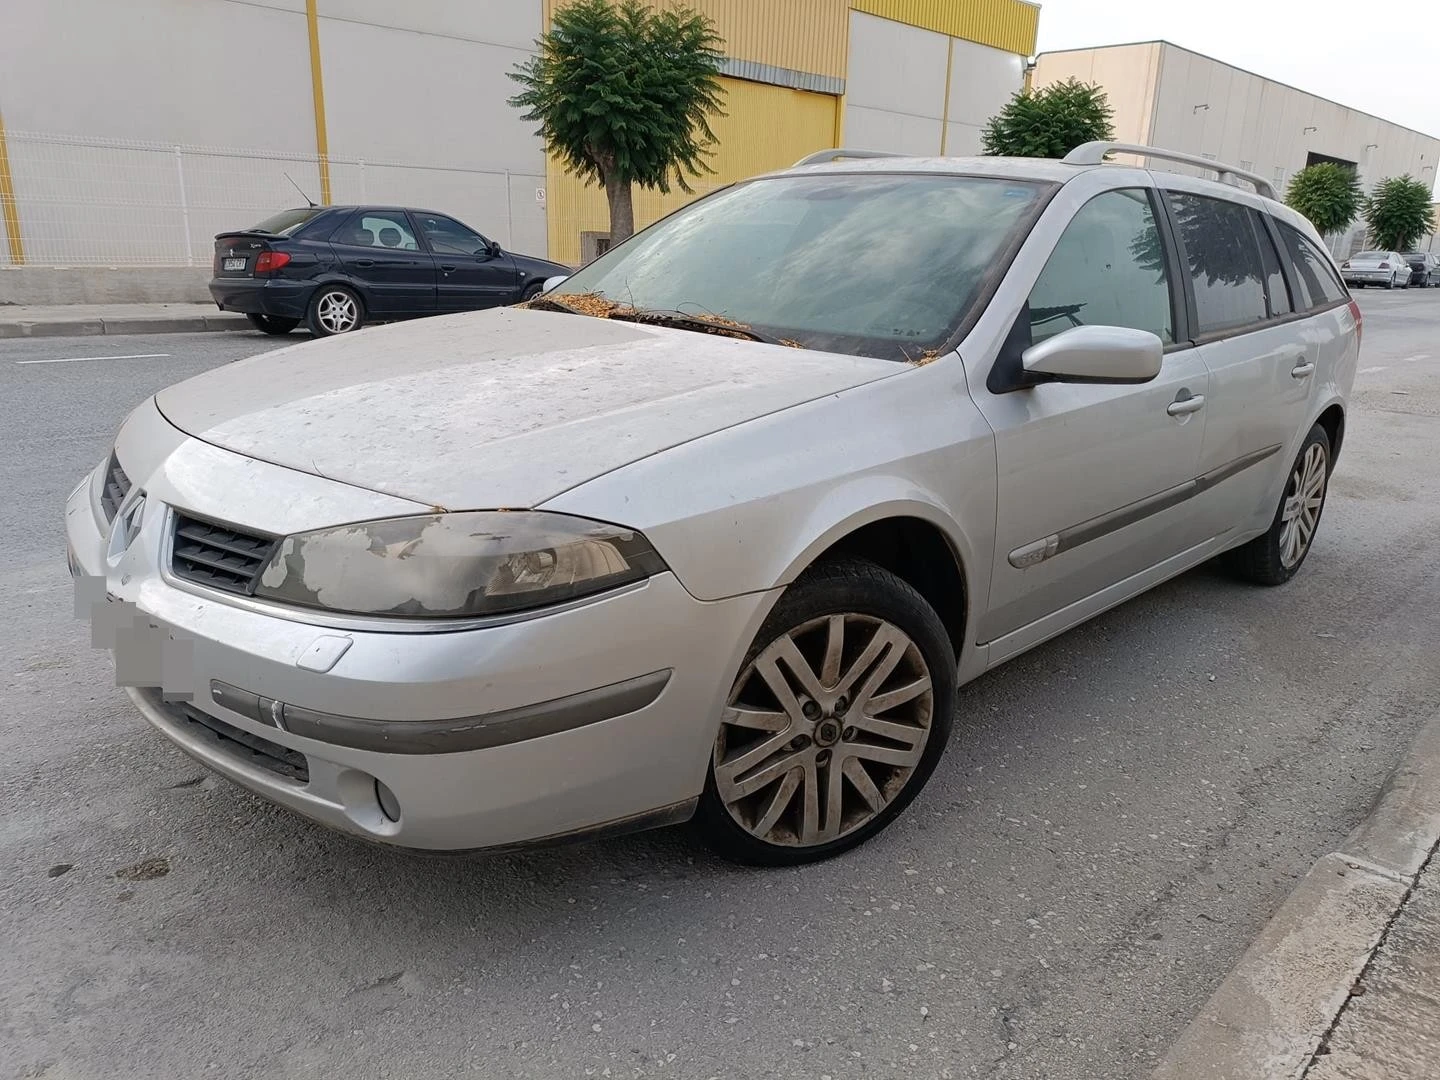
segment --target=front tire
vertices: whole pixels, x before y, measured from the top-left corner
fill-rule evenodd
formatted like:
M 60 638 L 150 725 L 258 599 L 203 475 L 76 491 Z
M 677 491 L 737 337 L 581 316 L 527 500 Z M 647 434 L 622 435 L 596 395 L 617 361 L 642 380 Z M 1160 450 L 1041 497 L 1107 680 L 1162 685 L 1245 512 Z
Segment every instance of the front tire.
M 1317 423 L 1307 435 L 1291 471 L 1270 529 L 1265 534 L 1225 554 L 1224 559 L 1229 569 L 1242 579 L 1265 586 L 1276 586 L 1286 583 L 1298 572 L 1308 554 L 1318 527 L 1328 489 L 1332 450 L 1327 431 Z
M 306 326 L 315 337 L 333 336 L 358 330 L 364 323 L 364 309 L 360 297 L 348 287 L 337 285 L 326 285 L 317 290 L 309 305 L 306 318 Z
M 704 841 L 724 858 L 751 865 L 796 865 L 831 857 L 858 845 L 893 822 L 925 784 L 943 752 L 951 726 L 956 694 L 956 661 L 946 629 L 933 608 L 906 581 L 868 561 L 852 560 L 815 566 L 787 590 L 757 635 L 727 701 L 694 823 Z
M 275 336 L 282 336 L 288 334 L 300 324 L 300 319 L 278 317 L 264 314 L 257 314 L 251 313 L 246 316 L 252 326 L 264 333 Z

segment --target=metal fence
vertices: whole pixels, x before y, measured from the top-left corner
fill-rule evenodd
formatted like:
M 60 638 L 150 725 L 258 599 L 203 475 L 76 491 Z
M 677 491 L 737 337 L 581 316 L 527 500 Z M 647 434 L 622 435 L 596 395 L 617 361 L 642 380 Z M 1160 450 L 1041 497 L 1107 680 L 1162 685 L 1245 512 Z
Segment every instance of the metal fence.
M 304 204 L 299 189 L 318 203 L 321 197 L 319 160 L 315 154 L 122 140 L 10 131 L 7 138 L 15 201 L 26 264 L 45 266 L 209 265 L 215 233 L 256 223 L 280 209 Z M 538 173 L 335 157 L 328 159 L 333 202 L 369 202 L 431 207 L 448 211 L 510 248 L 539 253 L 546 251 L 545 175 Z M 0 266 L 12 262 L 10 245 L 0 240 Z

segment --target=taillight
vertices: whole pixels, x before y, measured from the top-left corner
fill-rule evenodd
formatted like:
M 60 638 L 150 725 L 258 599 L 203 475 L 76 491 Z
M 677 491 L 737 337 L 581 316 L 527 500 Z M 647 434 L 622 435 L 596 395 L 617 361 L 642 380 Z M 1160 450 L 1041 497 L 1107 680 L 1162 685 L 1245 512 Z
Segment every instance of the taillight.
M 285 252 L 269 251 L 263 251 L 257 257 L 253 268 L 255 273 L 263 273 L 275 271 L 290 263 L 291 255 Z
M 1379 269 L 1389 269 L 1390 265 L 1387 261 L 1383 261 L 1379 263 Z
M 1357 348 L 1362 340 L 1363 322 L 1363 315 L 1357 302 L 1352 297 L 1348 306 L 1354 320 L 1357 343 Z

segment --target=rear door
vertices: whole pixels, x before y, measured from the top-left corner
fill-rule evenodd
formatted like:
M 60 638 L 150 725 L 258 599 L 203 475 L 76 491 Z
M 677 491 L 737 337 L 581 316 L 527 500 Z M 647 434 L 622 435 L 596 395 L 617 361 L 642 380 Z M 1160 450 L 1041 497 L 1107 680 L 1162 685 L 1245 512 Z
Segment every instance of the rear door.
M 1096 191 L 1108 178 L 1099 169 L 1064 186 L 1047 215 L 1078 200 L 1037 277 L 1020 283 L 1029 297 L 996 364 L 1015 363 L 1022 349 L 1078 325 L 1122 326 L 1156 333 L 1168 347 L 1159 377 L 1141 385 L 1096 385 L 1050 382 L 1011 391 L 992 378 L 971 393 L 995 434 L 998 478 L 996 548 L 992 567 L 990 605 L 978 633 L 1003 655 L 1029 625 L 1185 551 L 1200 541 L 1188 495 L 1197 467 L 1206 421 L 1207 371 L 1197 352 L 1176 335 L 1178 300 L 1174 261 L 1151 188 L 1139 187 Z
M 440 311 L 461 311 L 481 309 L 512 303 L 520 298 L 521 273 L 510 256 L 473 229 L 448 216 L 416 211 L 413 216 L 430 249 L 437 272 L 437 304 Z
M 1294 302 L 1275 238 L 1261 213 L 1250 205 L 1214 194 L 1213 184 L 1197 190 L 1167 190 L 1166 198 L 1189 279 L 1189 303 L 1193 304 L 1194 341 L 1211 374 L 1207 421 L 1198 477 L 1197 509 L 1211 536 L 1267 525 L 1276 508 L 1271 494 L 1288 465 L 1289 447 L 1308 416 L 1315 385 L 1317 339 L 1305 316 L 1305 306 Z
M 330 242 L 344 273 L 362 289 L 370 314 L 391 317 L 427 314 L 436 311 L 436 273 L 433 262 L 420 245 L 405 210 L 367 208 L 358 210 L 332 234 Z

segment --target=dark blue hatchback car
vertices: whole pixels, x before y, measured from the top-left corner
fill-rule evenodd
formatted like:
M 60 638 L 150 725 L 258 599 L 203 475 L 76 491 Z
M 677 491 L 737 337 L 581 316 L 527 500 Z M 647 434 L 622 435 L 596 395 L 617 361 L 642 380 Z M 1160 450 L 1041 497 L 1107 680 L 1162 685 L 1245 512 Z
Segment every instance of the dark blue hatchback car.
M 210 293 L 221 310 L 244 313 L 257 328 L 269 334 L 287 334 L 302 323 L 317 337 L 350 332 L 366 323 L 480 309 L 515 303 L 538 294 L 546 278 L 568 275 L 572 269 L 548 260 L 512 253 L 450 216 L 425 210 L 374 206 L 311 207 L 284 211 L 248 229 L 217 234 Z

